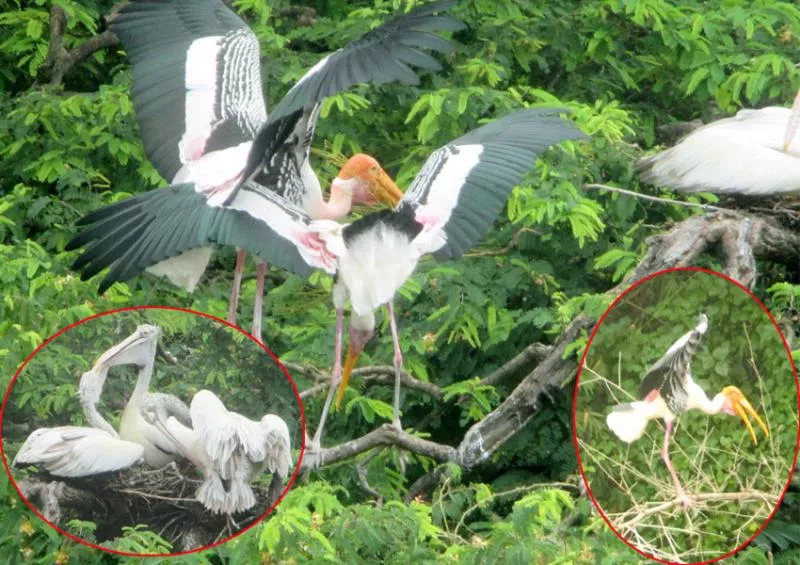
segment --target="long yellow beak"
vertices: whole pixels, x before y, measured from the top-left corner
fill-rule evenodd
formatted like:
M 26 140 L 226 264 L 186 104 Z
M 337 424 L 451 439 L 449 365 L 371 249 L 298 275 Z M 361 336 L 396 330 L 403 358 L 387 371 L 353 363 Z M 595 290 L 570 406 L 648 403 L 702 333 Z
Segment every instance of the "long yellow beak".
M 756 434 L 748 416 L 753 418 L 764 432 L 767 438 L 770 434 L 767 426 L 758 414 L 752 405 L 746 398 L 739 388 L 733 386 L 729 386 L 724 388 L 722 392 L 731 402 L 735 413 L 739 416 L 746 426 L 756 446 L 758 442 Z
M 352 371 L 355 367 L 361 352 L 353 352 L 352 344 L 349 344 L 347 352 L 341 381 L 337 390 L 335 400 L 335 405 L 337 409 L 340 408 Z
M 393 207 L 403 198 L 404 194 L 389 175 L 381 169 L 375 176 L 374 179 L 376 181 L 375 192 L 377 198 L 381 201 Z

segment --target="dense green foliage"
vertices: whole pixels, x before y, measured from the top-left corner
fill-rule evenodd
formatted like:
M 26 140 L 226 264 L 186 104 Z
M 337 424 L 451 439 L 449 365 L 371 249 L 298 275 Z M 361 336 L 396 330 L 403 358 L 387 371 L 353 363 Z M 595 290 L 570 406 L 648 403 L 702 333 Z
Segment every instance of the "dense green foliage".
M 583 183 L 598 182 L 649 192 L 634 179 L 632 161 L 659 139 L 656 127 L 673 121 L 723 116 L 742 106 L 786 105 L 800 83 L 800 11 L 792 3 L 732 0 L 604 0 L 548 2 L 464 0 L 453 12 L 469 26 L 455 36 L 460 46 L 437 75 L 424 74 L 421 86 L 356 87 L 327 101 L 317 132 L 315 168 L 324 184 L 335 175 L 337 159 L 362 149 L 376 156 L 405 188 L 431 150 L 480 123 L 524 105 L 568 107 L 592 141 L 565 144 L 548 152 L 526 182 L 515 190 L 503 215 L 479 247 L 457 263 L 422 262 L 396 302 L 407 370 L 415 376 L 462 394 L 466 380 L 489 374 L 534 341 L 550 342 L 579 311 L 596 317 L 610 300 L 604 294 L 644 256 L 647 238 L 693 213 L 685 208 L 658 206 L 625 196 L 582 191 Z M 199 289 L 191 296 L 147 275 L 96 296 L 97 279 L 83 283 L 68 269 L 77 254 L 63 252 L 78 217 L 102 205 L 163 184 L 144 155 L 132 110 L 130 69 L 120 48 L 101 49 L 71 69 L 59 87 L 35 78 L 48 52 L 48 0 L 0 0 L 0 228 L 0 353 L 5 381 L 35 347 L 56 330 L 89 314 L 128 304 L 177 304 L 225 317 L 233 250 L 220 250 Z M 324 469 L 296 487 L 271 520 L 218 549 L 169 561 L 175 563 L 311 562 L 334 556 L 344 562 L 420 563 L 437 559 L 463 562 L 616 563 L 643 559 L 618 541 L 583 498 L 576 501 L 559 490 L 531 486 L 556 481 L 576 482 L 569 419 L 571 396 L 565 388 L 486 464 L 464 476 L 457 475 L 408 507 L 399 505 L 406 488 L 433 463 L 417 456 L 408 459 L 405 479 L 398 471 L 398 450 L 386 449 L 363 462 L 370 483 L 387 501 L 377 506 L 362 488 L 350 462 Z M 305 2 L 317 11 L 310 27 L 281 12 L 290 1 L 239 0 L 233 3 L 261 40 L 266 95 L 271 107 L 298 77 L 322 56 L 414 2 L 381 0 Z M 330 367 L 334 320 L 328 276 L 315 275 L 308 281 L 271 270 L 265 309 L 265 339 L 284 360 Z M 0 555 L 60 563 L 111 563 L 113 559 L 66 540 L 32 517 L 5 480 L 1 480 Z M 403 392 L 403 424 L 441 443 L 457 444 L 467 427 L 499 404 L 520 378 L 516 375 L 492 389 L 435 400 L 418 392 Z M 362 388 L 357 378 L 342 411 L 331 415 L 325 444 L 361 436 L 389 414 L 390 386 Z M 800 551 L 800 535 L 787 524 L 797 518 L 797 497 L 788 499 L 784 523 L 737 559 L 749 563 L 792 562 Z M 68 16 L 63 46 L 70 49 L 101 30 L 112 0 L 58 0 Z M 800 297 L 796 267 L 762 262 L 756 291 L 779 316 Z M 388 324 L 379 317 L 378 336 L 368 345 L 362 363 L 391 363 L 392 351 Z M 132 550 L 153 549 L 148 533 L 135 530 L 119 542 Z M 240 321 L 247 328 L 255 285 L 251 278 L 244 284 Z M 31 402 L 40 410 L 56 405 L 65 393 L 53 388 Z M 314 397 L 305 402 L 310 424 L 318 420 L 323 398 Z M 717 259 L 704 255 L 703 266 L 719 267 Z M 309 388 L 309 379 L 297 375 L 298 388 Z M 578 354 L 586 340 L 579 340 L 570 351 Z
M 674 488 L 660 456 L 663 439 L 663 426 L 651 424 L 642 439 L 629 445 L 620 442 L 604 423 L 609 405 L 636 400 L 642 376 L 679 337 L 694 326 L 698 312 L 705 311 L 710 325 L 692 365 L 692 377 L 711 397 L 728 385 L 738 386 L 762 416 L 771 433 L 768 439 L 753 421 L 759 444 L 755 446 L 739 418 L 711 417 L 695 410 L 682 416 L 670 446 L 671 459 L 688 494 L 760 492 L 770 497 L 755 496 L 743 501 L 725 500 L 711 501 L 695 511 L 685 512 L 679 509 L 651 516 L 647 526 L 639 525 L 640 546 L 668 560 L 701 561 L 719 556 L 747 540 L 770 515 L 788 479 L 795 453 L 798 421 L 797 400 L 792 367 L 781 336 L 763 310 L 742 289 L 720 277 L 702 272 L 681 271 L 655 277 L 634 288 L 617 304 L 598 329 L 588 351 L 578 391 L 576 412 L 577 434 L 581 443 L 582 465 L 597 501 L 616 524 L 624 524 L 646 505 L 674 499 Z

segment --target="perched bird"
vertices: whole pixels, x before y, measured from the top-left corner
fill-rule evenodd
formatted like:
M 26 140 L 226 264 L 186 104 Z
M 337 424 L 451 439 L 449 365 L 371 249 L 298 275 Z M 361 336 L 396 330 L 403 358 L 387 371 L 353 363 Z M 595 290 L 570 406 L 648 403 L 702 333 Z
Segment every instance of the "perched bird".
M 769 431 L 766 425 L 741 391 L 736 386 L 727 386 L 710 400 L 705 392 L 693 379 L 691 373 L 691 363 L 708 328 L 707 315 L 700 313 L 696 327 L 679 338 L 656 363 L 649 368 L 640 385 L 639 394 L 640 401 L 615 405 L 606 419 L 607 425 L 618 438 L 627 443 L 635 441 L 642 436 L 650 419 L 663 419 L 666 425 L 663 448 L 661 454 L 675 485 L 678 501 L 683 505 L 689 505 L 692 501 L 685 493 L 669 457 L 669 442 L 675 419 L 687 410 L 698 409 L 710 415 L 722 413 L 741 417 L 756 445 L 758 440 L 748 415 L 752 416 L 768 437 Z
M 357 83 L 420 82 L 409 65 L 436 72 L 442 66 L 423 49 L 449 54 L 452 45 L 430 31 L 457 31 L 464 26 L 456 20 L 439 14 L 457 3 L 453 0 L 440 1 L 420 6 L 387 22 L 319 61 L 293 86 L 269 117 L 262 89 L 259 42 L 251 29 L 220 0 L 135 0 L 122 7 L 110 26 L 122 43 L 133 66 L 133 102 L 146 153 L 162 177 L 176 183 L 191 183 L 211 207 L 230 200 L 232 191 L 250 177 L 316 219 L 337 219 L 347 215 L 352 205 L 399 199 L 401 192 L 375 159 L 363 154 L 352 157 L 331 184 L 330 199 L 325 203 L 318 178 L 309 163 L 309 152 L 322 100 Z M 211 247 L 204 245 L 148 266 L 149 270 L 192 292 L 205 270 L 211 255 Z M 252 335 L 260 339 L 263 292 L 267 265 L 259 262 Z M 281 139 L 268 141 L 264 136 L 266 124 L 294 112 L 302 112 L 293 130 L 280 130 Z M 228 321 L 235 322 L 245 251 L 238 251 L 228 314 Z M 265 142 L 279 141 L 269 161 L 263 161 Z M 143 226 L 123 225 L 117 228 L 133 234 Z M 109 285 L 108 279 L 100 285 L 100 293 Z
M 181 454 L 204 473 L 204 481 L 196 492 L 196 499 L 214 513 L 234 514 L 248 509 L 257 503 L 250 482 L 265 470 L 272 474 L 268 495 L 269 504 L 276 502 L 283 488 L 283 483 L 293 465 L 292 461 L 289 429 L 284 420 L 273 414 L 266 415 L 256 422 L 226 408 L 219 398 L 210 391 L 200 390 L 193 398 L 191 404 L 191 428 L 166 413 L 162 405 L 145 403 L 143 412 L 146 420 L 172 440 Z
M 552 144 L 586 137 L 575 125 L 559 116 L 564 109 L 522 109 L 478 128 L 441 147 L 430 156 L 403 198 L 390 210 L 370 213 L 349 225 L 311 218 L 306 212 L 256 182 L 250 180 L 233 192 L 225 206 L 209 206 L 192 184 L 180 184 L 136 196 L 91 213 L 78 222 L 83 227 L 76 240 L 89 247 L 77 263 L 93 273 L 110 266 L 107 283 L 128 278 L 159 261 L 208 244 L 239 246 L 267 261 L 301 275 L 309 275 L 315 267 L 337 276 L 332 296 L 336 312 L 336 344 L 331 386 L 311 448 L 318 449 L 324 422 L 337 386 L 345 387 L 349 373 L 375 328 L 374 310 L 386 304 L 394 343 L 395 388 L 394 423 L 399 429 L 399 388 L 402 357 L 392 301 L 395 293 L 412 274 L 420 257 L 429 253 L 438 259 L 458 258 L 476 244 L 493 223 L 512 190 L 532 168 L 538 156 Z M 296 112 L 267 125 L 264 137 L 272 140 L 281 138 L 274 130 L 292 130 L 300 116 Z M 351 309 L 350 340 L 345 369 L 341 362 L 344 306 L 349 298 Z M 131 232 L 116 228 L 127 225 L 139 227 Z M 266 150 L 267 161 L 276 144 Z
M 637 161 L 636 168 L 642 180 L 653 185 L 664 186 L 687 192 L 709 192 L 758 196 L 773 196 L 800 192 L 800 140 L 793 132 L 787 140 L 785 135 L 790 123 L 791 110 L 779 107 L 768 107 L 757 110 L 740 110 L 736 116 L 715 121 L 692 132 L 673 147 Z

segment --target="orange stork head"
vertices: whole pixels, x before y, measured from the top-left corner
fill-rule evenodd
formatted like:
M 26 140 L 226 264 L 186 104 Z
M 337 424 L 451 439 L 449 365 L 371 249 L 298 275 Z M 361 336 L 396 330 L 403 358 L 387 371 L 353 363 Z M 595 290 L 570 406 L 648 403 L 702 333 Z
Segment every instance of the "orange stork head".
M 341 182 L 355 181 L 353 185 L 353 203 L 371 205 L 380 201 L 393 206 L 403 197 L 403 193 L 375 159 L 367 154 L 360 153 L 351 157 L 340 170 L 337 180 Z

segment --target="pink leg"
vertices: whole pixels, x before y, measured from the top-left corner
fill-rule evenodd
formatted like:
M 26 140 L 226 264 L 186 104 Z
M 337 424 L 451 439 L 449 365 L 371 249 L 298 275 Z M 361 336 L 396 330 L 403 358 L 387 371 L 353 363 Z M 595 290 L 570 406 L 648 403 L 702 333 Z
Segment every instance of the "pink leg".
M 332 401 L 342 376 L 342 360 L 343 322 L 344 314 L 342 309 L 336 309 L 336 316 L 335 345 L 335 356 L 334 363 L 331 375 L 331 382 L 328 395 L 326 399 L 320 421 L 310 447 L 311 451 L 318 451 L 321 446 L 321 439 L 324 426 L 329 410 Z
M 393 424 L 398 430 L 401 429 L 400 414 L 400 374 L 403 364 L 403 358 L 400 346 L 394 311 L 392 302 L 389 302 L 387 306 L 390 319 L 390 324 L 394 348 L 394 357 L 395 379 L 393 410 L 394 413 Z
M 676 472 L 671 462 L 669 455 L 669 445 L 670 437 L 673 427 L 673 422 L 668 422 L 666 426 L 663 448 L 661 454 L 662 458 L 666 465 L 672 477 L 677 493 L 677 497 L 682 505 L 687 505 L 691 502 L 689 498 L 686 494 L 679 480 Z
M 265 285 L 265 280 L 268 264 L 264 262 L 259 261 L 257 273 L 257 287 L 254 302 L 254 307 L 252 333 L 255 338 L 261 341 L 262 318 L 263 304 L 263 300 Z
M 237 310 L 243 271 L 244 261 L 246 253 L 245 250 L 237 249 L 237 254 L 234 275 L 234 279 L 229 300 L 229 308 L 227 321 L 233 324 L 236 323 Z

